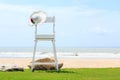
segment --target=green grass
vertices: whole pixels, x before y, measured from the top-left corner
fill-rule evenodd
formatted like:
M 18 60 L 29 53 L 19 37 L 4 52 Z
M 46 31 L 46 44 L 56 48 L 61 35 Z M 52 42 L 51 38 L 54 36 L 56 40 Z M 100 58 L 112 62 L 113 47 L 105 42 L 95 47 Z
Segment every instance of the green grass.
M 29 72 L 31 71 L 28 69 L 23 72 L 1 72 L 0 70 L 0 80 L 120 80 L 120 68 L 80 68 L 78 69 L 61 69 L 61 71 L 60 72 L 52 71 L 41 71 L 41 70 L 33 72 Z

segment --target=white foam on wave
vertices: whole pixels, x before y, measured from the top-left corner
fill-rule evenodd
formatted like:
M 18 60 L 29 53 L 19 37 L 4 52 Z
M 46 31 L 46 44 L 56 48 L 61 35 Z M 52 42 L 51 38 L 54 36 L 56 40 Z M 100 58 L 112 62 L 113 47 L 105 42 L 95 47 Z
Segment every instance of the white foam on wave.
M 80 53 L 66 52 L 57 52 L 58 59 L 59 58 L 82 58 L 80 59 L 85 58 L 120 58 L 120 53 L 114 54 L 116 53 Z M 0 58 L 32 58 L 33 56 L 33 52 L 1 52 L 0 54 Z M 42 58 L 49 57 L 53 56 L 53 53 L 49 52 L 37 52 L 36 55 L 37 58 Z

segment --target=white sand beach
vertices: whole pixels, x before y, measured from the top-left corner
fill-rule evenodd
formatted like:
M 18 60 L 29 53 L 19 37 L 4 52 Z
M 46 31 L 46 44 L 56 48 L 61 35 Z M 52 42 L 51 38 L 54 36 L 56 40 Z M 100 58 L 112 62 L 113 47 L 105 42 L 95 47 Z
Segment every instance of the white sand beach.
M 64 63 L 63 68 L 113 68 L 120 67 L 120 59 L 80 59 L 76 58 L 78 59 L 72 58 L 74 59 L 70 58 L 64 58 L 62 59 L 58 59 L 59 62 L 63 62 Z M 16 65 L 21 66 L 25 68 L 28 68 L 27 65 L 30 64 L 30 63 L 32 59 L 30 58 L 0 58 L 0 65 Z

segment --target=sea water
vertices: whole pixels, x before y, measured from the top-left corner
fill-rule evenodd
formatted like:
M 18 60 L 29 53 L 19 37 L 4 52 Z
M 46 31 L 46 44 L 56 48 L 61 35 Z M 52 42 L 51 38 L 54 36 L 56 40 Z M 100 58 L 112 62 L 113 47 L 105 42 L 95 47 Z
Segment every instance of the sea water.
M 58 48 L 56 49 L 58 58 L 82 58 L 80 59 L 85 58 L 120 58 L 120 48 Z M 33 48 L 19 47 L 20 48 L 16 47 L 18 48 L 9 47 L 11 48 L 0 48 L 0 58 L 32 58 L 33 54 Z M 36 51 L 36 57 L 50 57 L 54 55 L 52 54 L 53 52 L 52 48 L 38 48 Z

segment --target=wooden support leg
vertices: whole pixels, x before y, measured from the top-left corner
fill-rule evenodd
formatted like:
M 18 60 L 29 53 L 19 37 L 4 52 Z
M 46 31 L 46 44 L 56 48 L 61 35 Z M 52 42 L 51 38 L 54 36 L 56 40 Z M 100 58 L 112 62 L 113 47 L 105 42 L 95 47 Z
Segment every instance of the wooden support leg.
M 34 69 L 35 57 L 37 45 L 37 40 L 35 40 L 34 48 L 32 61 L 31 70 L 33 73 L 34 71 Z
M 57 57 L 55 44 L 55 40 L 52 40 L 53 48 L 54 57 L 55 61 L 56 70 L 59 71 L 58 65 L 58 61 Z

